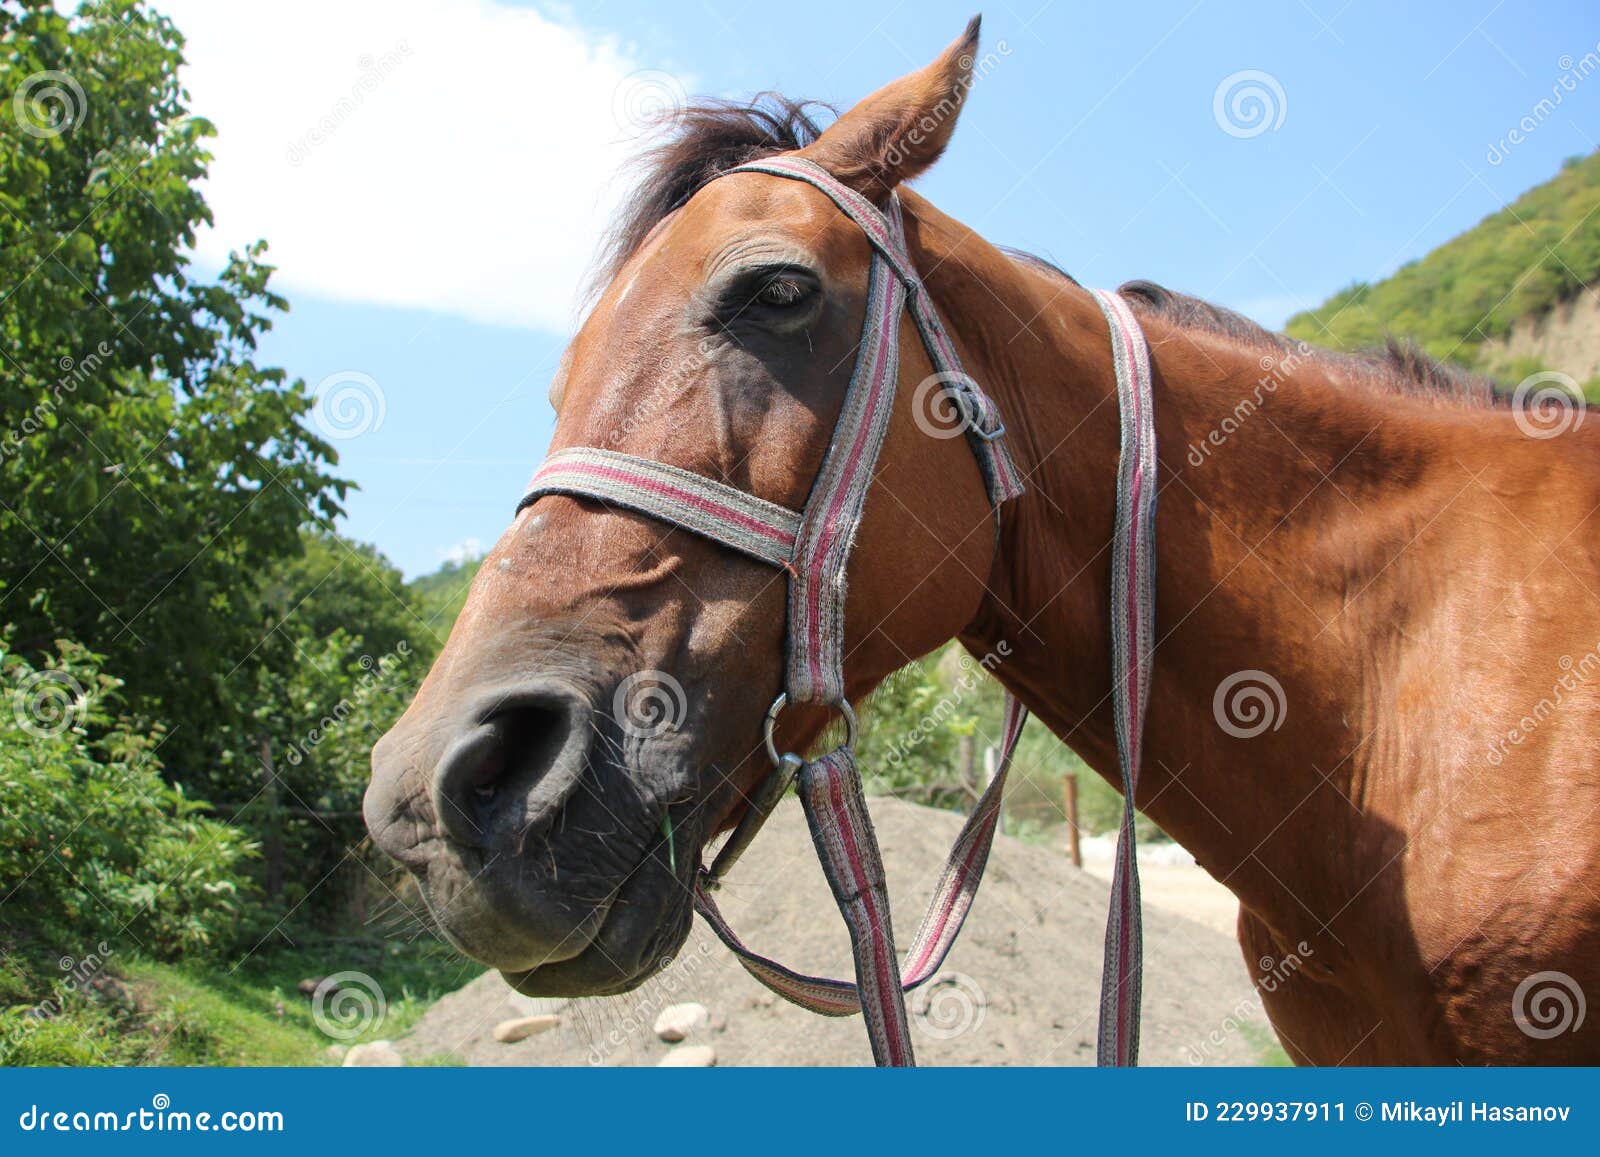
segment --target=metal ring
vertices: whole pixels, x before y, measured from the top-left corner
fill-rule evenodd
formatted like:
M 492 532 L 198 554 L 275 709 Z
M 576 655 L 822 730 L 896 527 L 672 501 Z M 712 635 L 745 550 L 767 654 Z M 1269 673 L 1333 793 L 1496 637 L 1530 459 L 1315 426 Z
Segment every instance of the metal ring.
M 764 740 L 767 753 L 775 766 L 781 765 L 784 757 L 778 753 L 774 739 L 774 732 L 776 721 L 788 702 L 787 693 L 780 692 L 773 702 L 766 715 L 764 723 Z M 858 735 L 858 721 L 856 715 L 847 700 L 840 700 L 835 706 L 845 721 L 846 727 L 846 737 L 842 747 L 854 749 Z

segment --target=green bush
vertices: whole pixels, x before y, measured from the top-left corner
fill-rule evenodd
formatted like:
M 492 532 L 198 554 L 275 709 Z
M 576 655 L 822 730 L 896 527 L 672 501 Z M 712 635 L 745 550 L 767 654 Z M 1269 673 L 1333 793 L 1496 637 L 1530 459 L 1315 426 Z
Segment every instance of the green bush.
M 0 711 L 0 880 L 8 890 L 0 906 L 0 939 L 9 948 L 46 946 L 53 957 L 83 956 L 104 941 L 119 950 L 167 959 L 226 948 L 248 927 L 253 916 L 246 894 L 245 861 L 254 849 L 239 830 L 203 815 L 207 805 L 187 798 L 180 787 L 165 782 L 158 753 L 164 735 L 115 716 L 119 681 L 99 670 L 99 659 L 74 643 L 59 642 L 57 664 L 37 669 L 15 654 L 0 649 L 0 683 L 7 699 Z

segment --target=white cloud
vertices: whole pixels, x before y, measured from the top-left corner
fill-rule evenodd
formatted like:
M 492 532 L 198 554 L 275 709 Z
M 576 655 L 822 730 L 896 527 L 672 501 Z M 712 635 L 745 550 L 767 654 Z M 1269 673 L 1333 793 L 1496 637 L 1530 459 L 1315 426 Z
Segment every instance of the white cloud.
M 438 552 L 441 563 L 459 565 L 482 558 L 483 552 L 481 542 L 477 537 L 469 537 L 459 543 Z
M 160 6 L 187 36 L 185 79 L 194 111 L 216 122 L 219 133 L 206 193 L 217 222 L 196 244 L 201 261 L 220 264 L 229 250 L 265 236 L 283 287 L 337 299 L 439 310 L 477 320 L 566 332 L 574 321 L 579 288 L 620 190 L 616 171 L 638 142 L 637 113 L 682 99 L 683 86 L 667 72 L 647 71 L 632 47 L 527 9 L 502 7 L 484 0 L 289 0 L 220 4 L 212 0 L 163 0 Z

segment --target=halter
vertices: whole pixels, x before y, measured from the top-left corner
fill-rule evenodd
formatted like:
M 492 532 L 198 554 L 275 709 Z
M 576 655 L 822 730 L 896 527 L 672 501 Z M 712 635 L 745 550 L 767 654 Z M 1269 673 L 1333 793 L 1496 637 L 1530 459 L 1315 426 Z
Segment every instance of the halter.
M 593 499 L 686 529 L 790 574 L 785 688 L 765 717 L 765 742 L 774 769 L 756 790 L 744 815 L 709 867 L 697 869 L 695 908 L 753 977 L 782 997 L 825 1016 L 863 1015 L 878 1065 L 914 1065 L 904 995 L 934 975 L 953 944 L 975 897 L 1000 816 L 1004 784 L 1028 712 L 1008 694 L 998 771 L 961 830 L 902 966 L 897 959 L 881 853 L 870 820 L 854 755 L 856 719 L 845 696 L 843 657 L 846 566 L 891 414 L 898 375 L 900 317 L 908 308 L 939 381 L 959 410 L 998 522 L 1000 506 L 1023 493 L 1023 482 L 1004 444 L 1000 414 L 962 364 L 908 255 L 899 201 L 891 192 L 886 212 L 809 160 L 784 154 L 731 169 L 801 181 L 821 191 L 862 229 L 873 251 L 859 352 L 831 442 L 804 509 L 798 513 L 702 475 L 649 459 L 596 448 L 572 448 L 552 454 L 536 473 L 517 511 L 552 493 Z M 1142 333 L 1126 304 L 1113 293 L 1092 290 L 1111 328 L 1122 421 L 1113 582 L 1113 690 L 1124 800 L 1102 983 L 1098 1057 L 1100 1064 L 1136 1064 L 1140 997 L 1140 921 L 1133 818 L 1151 647 L 1155 459 L 1148 357 Z M 830 888 L 850 933 L 856 976 L 854 983 L 796 972 L 747 948 L 724 919 L 712 894 L 791 784 L 795 784 Z M 838 710 L 847 725 L 845 743 L 812 761 L 777 750 L 772 734 L 782 710 L 793 702 Z

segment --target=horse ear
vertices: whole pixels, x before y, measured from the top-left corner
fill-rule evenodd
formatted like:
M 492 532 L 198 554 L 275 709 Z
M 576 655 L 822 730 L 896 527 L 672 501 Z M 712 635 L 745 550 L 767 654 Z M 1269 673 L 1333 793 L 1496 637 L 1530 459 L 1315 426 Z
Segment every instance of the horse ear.
M 962 104 L 971 85 L 974 59 L 978 44 L 981 16 L 973 17 L 963 34 L 929 65 L 888 84 L 853 106 L 799 154 L 817 163 L 847 185 L 876 201 L 882 201 L 896 186 L 921 174 L 939 158 L 950 140 Z

